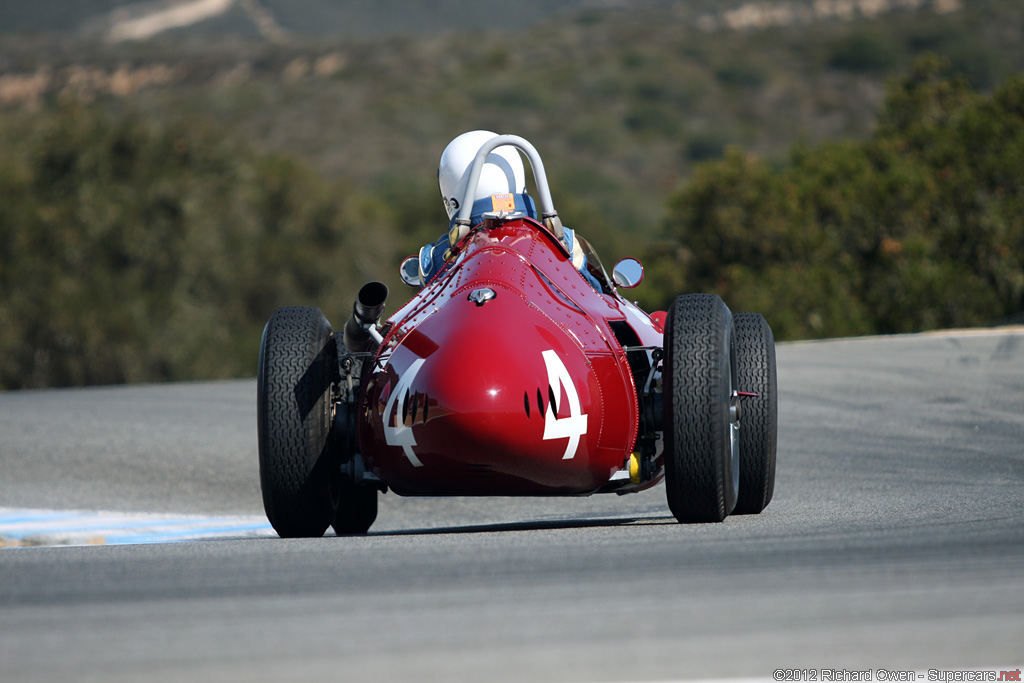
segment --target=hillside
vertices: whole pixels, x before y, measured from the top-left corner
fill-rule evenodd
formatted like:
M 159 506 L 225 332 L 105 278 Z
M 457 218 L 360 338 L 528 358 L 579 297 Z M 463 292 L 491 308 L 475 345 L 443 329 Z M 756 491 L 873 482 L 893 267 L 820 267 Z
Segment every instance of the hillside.
M 38 33 L 102 37 L 114 42 L 127 39 L 148 39 L 172 29 L 180 33 L 234 35 L 262 35 L 276 39 L 300 39 L 312 36 L 377 36 L 471 29 L 520 29 L 540 21 L 555 18 L 569 10 L 609 4 L 592 0 L 519 0 L 511 12 L 509 3 L 492 0 L 439 0 L 428 3 L 413 3 L 406 0 L 173 0 L 47 0 L 43 2 L 0 3 L 0 34 Z
M 522 134 L 541 150 L 562 219 L 594 243 L 608 264 L 623 255 L 643 255 L 651 275 L 636 295 L 647 306 L 660 306 L 677 291 L 719 291 L 731 304 L 771 313 L 781 338 L 905 330 L 990 320 L 1020 311 L 1019 182 L 1017 115 L 1024 61 L 1024 5 L 1003 0 L 823 0 L 567 3 L 518 29 L 507 22 L 467 31 L 468 22 L 433 32 L 422 17 L 376 14 L 398 5 L 264 0 L 127 3 L 94 0 L 70 3 L 0 3 L 0 158 L 0 375 L 0 387 L 219 377 L 251 373 L 262 325 L 276 306 L 311 303 L 342 321 L 359 284 L 375 278 L 394 286 L 395 307 L 408 292 L 397 283 L 397 262 L 445 228 L 434 171 L 447 140 L 470 128 Z M 929 52 L 942 56 L 933 95 L 950 124 L 930 129 L 934 113 L 915 99 L 918 57 Z M 340 35 L 329 17 L 339 7 L 364 8 L 378 35 Z M 144 38 L 111 40 L 113 27 L 143 27 L 164 26 Z M 909 139 L 927 142 L 917 156 L 907 154 Z M 878 123 L 905 119 L 905 126 L 879 132 Z M 906 96 L 884 103 L 895 82 Z M 455 1 L 439 4 L 471 22 Z M 416 34 L 401 28 L 414 19 L 424 24 Z M 948 236 L 933 244 L 936 225 Z
M 794 141 L 865 136 L 880 103 L 886 75 L 907 68 L 916 54 L 929 49 L 945 56 L 983 90 L 1024 67 L 1022 7 L 999 0 L 979 0 L 966 6 L 952 0 L 831 0 L 779 2 L 665 2 L 583 3 L 522 3 L 516 15 L 523 21 L 553 11 L 526 31 L 493 24 L 468 38 L 450 21 L 451 30 L 400 35 L 400 28 L 424 19 L 394 9 L 403 3 L 264 0 L 260 3 L 235 2 L 217 19 L 141 41 L 107 42 L 96 37 L 71 40 L 24 33 L 0 38 L 0 109 L 11 111 L 47 106 L 63 94 L 165 120 L 184 114 L 204 116 L 264 148 L 297 154 L 328 176 L 343 178 L 371 192 L 390 194 L 401 187 L 400 200 L 434 208 L 433 169 L 445 142 L 466 128 L 485 127 L 522 134 L 533 141 L 546 157 L 559 198 L 603 234 L 611 223 L 645 239 L 662 219 L 664 198 L 700 161 L 720 156 L 728 145 L 738 145 L 771 159 L 783 156 Z M 167 9 L 170 4 L 95 2 L 73 4 L 61 22 L 55 8 L 65 3 L 4 3 L 0 25 L 15 26 L 11 13 L 35 11 L 35 25 L 93 27 L 115 9 Z M 271 13 L 290 39 L 276 43 L 252 31 L 232 31 L 253 5 Z M 438 2 L 436 17 L 487 18 L 466 9 L 474 3 Z M 382 37 L 311 36 L 302 30 L 360 31 L 370 24 L 381 27 Z M 225 30 L 212 42 L 209 31 Z

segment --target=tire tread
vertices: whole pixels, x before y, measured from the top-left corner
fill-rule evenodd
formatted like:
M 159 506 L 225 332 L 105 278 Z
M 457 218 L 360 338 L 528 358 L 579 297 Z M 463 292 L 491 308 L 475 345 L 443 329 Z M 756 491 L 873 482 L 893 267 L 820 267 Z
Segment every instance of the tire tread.
M 732 481 L 721 454 L 726 447 L 728 418 L 722 414 L 721 377 L 723 367 L 732 361 L 729 357 L 723 359 L 723 335 L 727 335 L 732 318 L 729 310 L 716 294 L 693 294 L 677 297 L 669 311 L 666 323 L 665 360 L 665 433 L 666 489 L 670 508 L 679 522 L 720 522 L 730 513 L 733 502 L 726 480 Z M 724 352 L 729 353 L 727 343 Z
M 331 522 L 334 512 L 330 494 L 332 455 L 327 449 L 329 387 L 333 369 L 329 364 L 335 353 L 331 327 L 317 307 L 285 307 L 277 309 L 267 324 L 261 346 L 258 389 L 259 454 L 261 487 L 265 510 L 272 525 L 282 537 L 321 536 Z
M 756 514 L 761 512 L 771 500 L 774 488 L 777 441 L 777 382 L 774 337 L 771 329 L 764 317 L 756 313 L 739 313 L 734 316 L 737 363 L 737 385 L 739 389 L 759 394 L 756 398 L 743 398 L 740 433 L 740 485 L 739 496 L 734 514 Z

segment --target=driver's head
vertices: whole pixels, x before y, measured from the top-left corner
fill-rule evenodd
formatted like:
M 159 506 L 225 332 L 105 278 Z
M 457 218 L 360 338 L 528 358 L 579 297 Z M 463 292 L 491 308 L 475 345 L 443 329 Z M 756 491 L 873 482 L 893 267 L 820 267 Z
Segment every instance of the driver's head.
M 465 195 L 470 168 L 479 148 L 498 134 L 488 131 L 478 130 L 464 133 L 450 142 L 441 155 L 438 171 L 438 179 L 440 190 L 448 216 L 452 218 L 458 211 Z M 525 191 L 525 169 L 519 153 L 512 146 L 501 146 L 492 151 L 488 156 L 482 169 L 474 197 L 466 199 L 471 202 L 498 193 L 521 193 Z

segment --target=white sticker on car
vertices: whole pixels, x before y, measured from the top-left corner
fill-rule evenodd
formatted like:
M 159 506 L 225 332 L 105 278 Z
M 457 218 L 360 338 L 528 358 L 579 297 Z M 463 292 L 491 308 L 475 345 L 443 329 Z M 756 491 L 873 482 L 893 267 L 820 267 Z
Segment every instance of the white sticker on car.
M 580 439 L 587 431 L 587 415 L 583 414 L 578 392 L 566 367 L 554 350 L 547 350 L 542 353 L 547 370 L 549 385 L 554 396 L 554 405 L 549 404 L 546 411 L 543 440 L 569 438 L 563 459 L 573 459 L 578 449 Z M 563 389 L 568 403 L 569 415 L 562 418 L 556 417 L 560 408 Z
M 405 402 L 413 381 L 426 359 L 422 358 L 418 358 L 407 368 L 391 391 L 386 403 L 384 415 L 384 432 L 386 443 L 392 446 L 400 446 L 411 463 L 415 468 L 424 466 L 414 452 L 413 447 L 417 445 L 414 436 L 412 428 L 405 425 L 403 417 L 405 410 Z M 391 417 L 393 408 L 395 417 Z

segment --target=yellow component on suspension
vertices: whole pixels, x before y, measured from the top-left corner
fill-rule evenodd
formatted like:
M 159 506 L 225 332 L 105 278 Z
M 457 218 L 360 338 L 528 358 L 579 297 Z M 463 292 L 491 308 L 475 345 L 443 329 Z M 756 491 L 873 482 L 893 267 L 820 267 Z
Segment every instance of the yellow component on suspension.
M 631 483 L 636 484 L 640 484 L 640 464 L 636 453 L 631 453 L 629 460 L 629 474 Z

